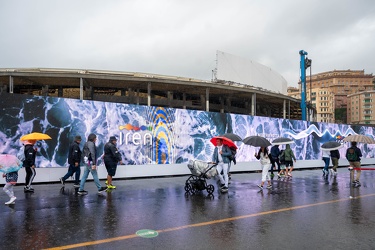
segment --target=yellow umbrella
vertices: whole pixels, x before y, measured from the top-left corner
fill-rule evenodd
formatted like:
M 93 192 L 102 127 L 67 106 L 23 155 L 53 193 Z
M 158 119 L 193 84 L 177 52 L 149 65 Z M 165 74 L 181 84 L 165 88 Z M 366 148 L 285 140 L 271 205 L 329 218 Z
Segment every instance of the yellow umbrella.
M 28 134 L 21 137 L 20 140 L 22 141 L 37 140 L 41 140 L 52 139 L 49 135 L 41 133 L 35 132 Z

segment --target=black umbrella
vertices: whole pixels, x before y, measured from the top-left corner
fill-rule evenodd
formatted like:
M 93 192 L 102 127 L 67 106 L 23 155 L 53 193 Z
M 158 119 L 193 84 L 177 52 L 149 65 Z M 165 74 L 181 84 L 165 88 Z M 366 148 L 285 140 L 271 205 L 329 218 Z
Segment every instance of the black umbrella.
M 242 138 L 236 134 L 232 133 L 227 133 L 219 136 L 224 137 L 225 137 L 233 141 L 242 141 Z
M 343 145 L 338 142 L 334 141 L 329 141 L 324 143 L 323 143 L 321 147 L 321 149 L 325 151 L 329 151 L 339 149 L 343 147 Z
M 258 147 L 267 147 L 271 145 L 271 144 L 266 138 L 259 136 L 251 136 L 244 138 L 242 141 L 244 144 L 253 146 Z
M 293 140 L 285 137 L 281 137 L 274 139 L 272 142 L 273 145 L 281 145 L 295 143 Z

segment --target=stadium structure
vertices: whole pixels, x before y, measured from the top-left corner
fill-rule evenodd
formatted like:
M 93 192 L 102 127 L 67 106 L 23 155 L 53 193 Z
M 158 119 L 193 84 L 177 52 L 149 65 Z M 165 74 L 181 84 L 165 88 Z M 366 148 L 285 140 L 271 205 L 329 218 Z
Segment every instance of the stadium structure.
M 133 72 L 108 71 L 102 70 L 70 69 L 36 68 L 0 68 L 0 91 L 10 93 L 58 97 L 132 104 L 199 110 L 211 112 L 242 114 L 248 115 L 300 120 L 301 118 L 300 100 L 286 95 L 282 90 L 286 87 L 282 81 L 279 85 L 274 72 L 262 65 L 251 63 L 250 67 L 255 65 L 255 69 L 261 69 L 260 74 L 265 76 L 266 82 L 259 77 L 251 78 L 253 84 L 245 81 L 237 82 L 225 80 L 225 74 L 216 74 L 224 76 L 220 79 L 215 78 L 210 81 L 182 77 Z M 219 72 L 225 72 L 223 65 L 235 66 L 236 59 L 231 55 L 218 51 L 218 62 Z M 267 86 L 272 86 L 275 91 L 267 90 Z M 244 64 L 244 60 L 239 60 L 240 65 Z M 281 86 L 278 90 L 276 85 Z
M 27 68 L 14 68 L 10 69 L 0 69 L 0 78 L 1 92 L 80 99 L 154 106 L 201 110 L 214 112 L 242 114 L 301 120 L 300 100 L 285 95 L 260 88 L 233 82 L 220 80 L 208 81 L 179 77 L 141 73 L 121 72 L 93 70 L 67 69 Z

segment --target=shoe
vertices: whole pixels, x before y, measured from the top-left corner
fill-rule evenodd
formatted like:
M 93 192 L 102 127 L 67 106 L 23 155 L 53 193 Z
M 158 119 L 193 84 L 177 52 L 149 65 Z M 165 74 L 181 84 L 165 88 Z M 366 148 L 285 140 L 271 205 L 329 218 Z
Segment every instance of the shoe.
M 112 185 L 107 185 L 107 188 L 110 189 L 116 189 L 116 186 Z
M 62 185 L 65 185 L 65 182 L 62 177 L 61 179 L 60 177 L 60 181 Z
M 261 189 L 259 190 L 263 190 L 263 186 L 259 184 L 260 185 L 256 185 Z
M 15 204 L 16 197 L 14 196 L 7 202 L 5 202 L 6 205 Z
M 79 190 L 77 193 L 80 195 L 86 195 L 89 193 L 87 191 L 83 190 Z
M 292 177 L 292 174 L 288 173 L 288 177 Z
M 106 179 L 105 184 L 108 185 L 108 181 Z
M 80 187 L 80 184 L 74 184 L 73 186 L 77 188 L 78 187 Z
M 30 192 L 34 192 L 34 189 L 30 187 L 24 187 L 24 191 L 25 193 Z
M 221 188 L 221 192 L 224 193 L 228 192 L 228 187 L 224 186 L 225 187 Z
M 272 185 L 268 185 L 267 188 L 267 189 L 271 189 L 272 187 Z
M 103 191 L 107 190 L 107 187 L 101 187 L 98 191 L 98 193 L 102 193 Z
M 221 184 L 220 186 L 220 190 L 221 189 L 225 187 L 225 184 Z
M 281 179 L 281 175 L 279 174 L 277 174 L 278 180 Z
M 354 186 L 355 187 L 360 187 L 361 185 L 359 181 L 358 180 Z

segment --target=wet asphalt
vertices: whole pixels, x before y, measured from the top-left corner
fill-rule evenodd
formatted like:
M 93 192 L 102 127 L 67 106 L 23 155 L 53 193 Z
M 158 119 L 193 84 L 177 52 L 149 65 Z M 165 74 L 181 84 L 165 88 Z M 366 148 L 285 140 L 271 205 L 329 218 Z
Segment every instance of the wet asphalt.
M 2 190 L 0 210 L 1 217 L 0 232 L 1 249 L 161 249 L 375 249 L 374 231 L 375 227 L 375 171 L 363 171 L 361 178 L 362 187 L 356 188 L 351 187 L 349 171 L 340 167 L 338 177 L 323 178 L 321 170 L 311 170 L 295 171 L 291 179 L 273 180 L 273 189 L 260 191 L 256 185 L 260 183 L 261 173 L 247 173 L 233 174 L 228 193 L 222 194 L 217 190 L 217 183 L 214 178 L 206 181 L 215 186 L 215 191 L 209 196 L 206 190 L 195 193 L 185 193 L 184 185 L 189 176 L 139 179 L 115 180 L 116 189 L 99 195 L 93 182 L 87 182 L 85 188 L 89 193 L 83 197 L 77 194 L 72 182 L 67 182 L 64 189 L 60 183 L 34 185 L 35 193 L 24 193 L 21 185 L 15 187 L 16 203 L 12 205 L 3 205 L 9 199 Z M 151 230 L 140 233 L 144 229 Z

